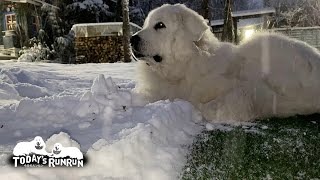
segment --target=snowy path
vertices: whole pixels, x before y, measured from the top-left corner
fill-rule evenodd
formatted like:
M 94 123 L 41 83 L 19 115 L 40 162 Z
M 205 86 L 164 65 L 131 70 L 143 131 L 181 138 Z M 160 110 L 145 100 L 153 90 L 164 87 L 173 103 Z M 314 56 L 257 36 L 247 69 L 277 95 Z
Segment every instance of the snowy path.
M 9 61 L 0 61 L 0 150 L 4 153 L 0 154 L 0 179 L 118 179 L 176 179 L 185 161 L 186 145 L 192 144 L 193 136 L 200 132 L 202 126 L 196 124 L 202 118 L 189 103 L 182 101 L 169 102 L 163 101 L 154 103 L 141 107 L 131 103 L 139 97 L 133 96 L 132 91 L 134 87 L 134 64 L 94 64 L 70 65 L 39 63 L 17 63 Z M 37 134 L 47 141 L 48 152 L 55 142 L 60 142 L 64 145 L 75 145 L 80 144 L 82 152 L 86 153 L 90 161 L 84 169 L 46 169 L 42 168 L 14 169 L 7 164 L 8 155 L 4 152 L 11 152 L 18 141 L 33 139 Z

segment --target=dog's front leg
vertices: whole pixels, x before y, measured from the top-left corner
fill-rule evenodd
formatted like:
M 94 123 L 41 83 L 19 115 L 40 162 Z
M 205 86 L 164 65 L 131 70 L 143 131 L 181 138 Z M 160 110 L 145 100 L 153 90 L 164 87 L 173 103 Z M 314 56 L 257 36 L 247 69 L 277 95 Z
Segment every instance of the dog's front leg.
M 253 107 L 252 94 L 243 88 L 238 88 L 232 90 L 225 95 L 217 98 L 205 104 L 201 104 L 199 108 L 203 115 L 206 120 L 213 122 L 220 122 L 231 123 L 243 121 L 248 121 L 254 119 L 256 116 L 254 112 Z

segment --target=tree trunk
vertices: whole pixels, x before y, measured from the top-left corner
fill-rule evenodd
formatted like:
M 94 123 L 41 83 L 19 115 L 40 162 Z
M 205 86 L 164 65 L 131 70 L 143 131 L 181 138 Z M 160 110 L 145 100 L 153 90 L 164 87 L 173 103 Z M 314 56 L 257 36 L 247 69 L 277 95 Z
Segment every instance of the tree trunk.
M 127 0 L 122 0 L 122 6 L 123 24 L 123 43 L 124 57 L 123 61 L 126 62 L 131 62 L 131 55 L 130 38 L 131 35 L 130 30 L 130 26 L 129 21 L 130 23 L 129 16 L 129 1 Z
M 232 4 L 232 0 L 225 0 L 224 18 L 224 23 L 222 35 L 222 41 L 233 42 L 233 30 L 232 13 L 231 15 L 232 10 L 231 6 Z

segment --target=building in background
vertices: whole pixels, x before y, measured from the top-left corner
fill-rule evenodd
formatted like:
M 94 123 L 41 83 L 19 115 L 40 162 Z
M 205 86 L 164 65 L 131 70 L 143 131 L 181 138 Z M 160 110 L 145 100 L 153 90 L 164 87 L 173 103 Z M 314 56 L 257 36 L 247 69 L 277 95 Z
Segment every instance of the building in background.
M 269 17 L 270 17 L 275 14 L 275 9 L 273 8 L 268 7 L 266 8 L 256 9 L 239 11 L 235 11 L 231 13 L 233 23 L 234 41 L 237 44 L 250 38 L 256 31 L 260 31 L 269 28 Z M 211 20 L 210 23 L 211 26 L 214 34 L 220 39 L 221 38 L 222 30 L 224 23 L 224 19 L 221 19 L 217 20 Z
M 58 8 L 49 4 L 44 1 L 38 0 L 2 0 L 0 7 L 0 29 L 1 33 L 0 40 L 0 55 L 5 56 L 11 56 L 16 57 L 19 50 L 23 45 L 24 42 L 29 39 L 37 36 L 39 31 L 41 27 L 41 7 L 45 4 L 50 6 L 53 8 Z
M 77 24 L 73 25 L 72 29 L 75 34 L 75 43 L 76 59 L 76 63 L 113 63 L 122 60 L 124 55 L 123 42 L 122 22 L 108 22 L 106 23 L 99 23 Z M 131 35 L 142 29 L 141 27 L 133 23 L 130 23 L 130 27 Z

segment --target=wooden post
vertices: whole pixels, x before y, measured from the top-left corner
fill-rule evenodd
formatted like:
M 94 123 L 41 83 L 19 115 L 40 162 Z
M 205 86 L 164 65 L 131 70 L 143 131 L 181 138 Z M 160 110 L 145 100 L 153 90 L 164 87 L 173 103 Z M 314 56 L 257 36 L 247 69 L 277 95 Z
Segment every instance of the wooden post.
M 127 0 L 122 0 L 123 19 L 123 44 L 124 60 L 122 61 L 127 62 L 131 62 L 131 53 L 130 38 L 131 34 L 130 30 L 129 17 L 129 1 Z
M 233 19 L 234 34 L 234 43 L 237 44 L 239 43 L 238 30 L 238 26 L 237 28 L 238 23 L 238 19 L 236 18 Z
M 232 0 L 225 0 L 225 7 L 224 12 L 225 10 L 224 18 L 224 22 L 222 36 L 222 41 L 234 42 L 233 41 L 233 29 L 232 16 L 231 12 L 232 10 L 231 3 L 232 5 Z

